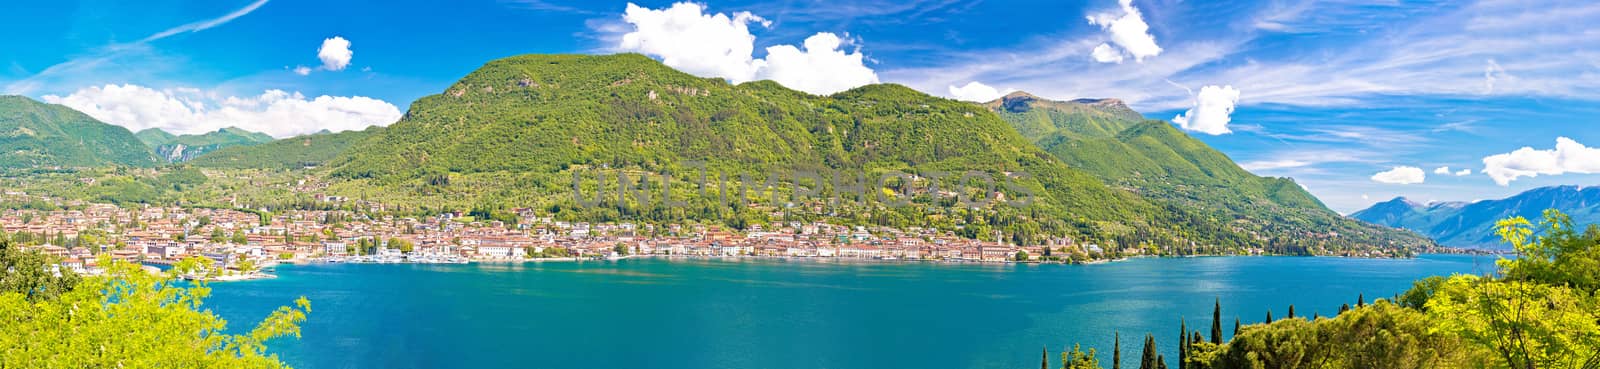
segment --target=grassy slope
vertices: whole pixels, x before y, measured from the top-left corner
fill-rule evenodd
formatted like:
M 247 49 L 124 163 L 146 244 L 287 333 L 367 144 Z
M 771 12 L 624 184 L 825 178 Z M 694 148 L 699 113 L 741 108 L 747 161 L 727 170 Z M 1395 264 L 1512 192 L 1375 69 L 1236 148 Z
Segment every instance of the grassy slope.
M 104 123 L 75 110 L 59 105 L 41 103 L 22 96 L 0 96 L 0 167 L 62 166 L 77 167 L 102 166 L 150 166 L 156 163 L 154 156 L 133 134 L 123 127 Z

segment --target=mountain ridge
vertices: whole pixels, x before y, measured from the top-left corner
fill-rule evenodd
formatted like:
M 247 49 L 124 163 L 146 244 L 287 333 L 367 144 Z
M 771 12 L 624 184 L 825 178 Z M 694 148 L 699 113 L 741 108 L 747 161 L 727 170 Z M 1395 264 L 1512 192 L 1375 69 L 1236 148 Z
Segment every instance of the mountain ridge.
M 1600 186 L 1563 185 L 1536 188 L 1502 199 L 1481 200 L 1470 202 L 1450 202 L 1420 203 L 1401 197 L 1385 201 L 1351 214 L 1351 218 L 1385 226 L 1408 229 L 1434 237 L 1440 244 L 1456 247 L 1501 249 L 1505 247 L 1493 232 L 1494 222 L 1508 217 L 1521 216 L 1531 220 L 1539 219 L 1545 209 L 1558 209 L 1570 216 L 1577 224 L 1600 223 Z
M 36 167 L 59 166 L 72 167 L 117 166 L 149 167 L 156 164 L 156 159 L 151 151 L 124 127 L 105 123 L 76 110 L 60 105 L 41 102 L 23 96 L 8 95 L 0 97 L 0 167 Z

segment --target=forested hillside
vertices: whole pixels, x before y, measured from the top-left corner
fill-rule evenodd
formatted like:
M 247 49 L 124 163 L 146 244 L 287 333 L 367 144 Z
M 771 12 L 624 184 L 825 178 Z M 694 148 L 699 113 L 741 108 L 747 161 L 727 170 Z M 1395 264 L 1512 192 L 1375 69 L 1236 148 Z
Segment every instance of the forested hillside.
M 1390 230 L 1344 219 L 1329 209 L 1303 188 L 1288 178 L 1259 177 L 1241 168 L 1225 155 L 1163 121 L 1147 120 L 1116 99 L 1052 101 L 1017 91 L 985 105 L 1042 148 L 1075 169 L 1095 175 L 1110 185 L 1139 193 L 1149 200 L 1229 223 L 1231 227 L 1252 234 L 1256 239 L 1241 242 L 1279 248 L 1278 252 L 1299 253 L 1310 247 L 1340 249 L 1355 245 L 1426 244 L 1426 240 L 1408 232 Z
M 155 157 L 132 133 L 122 127 L 101 122 L 85 114 L 64 106 L 39 102 L 23 96 L 0 96 L 0 168 L 19 168 L 60 166 L 69 167 L 115 166 L 150 166 L 156 163 Z

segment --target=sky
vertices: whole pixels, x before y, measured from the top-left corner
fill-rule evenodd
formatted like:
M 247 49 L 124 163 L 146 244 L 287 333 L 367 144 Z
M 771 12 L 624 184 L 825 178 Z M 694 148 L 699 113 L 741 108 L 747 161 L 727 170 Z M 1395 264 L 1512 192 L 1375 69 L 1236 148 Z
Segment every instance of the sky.
M 437 93 L 490 59 L 529 53 L 644 53 L 687 73 L 736 81 L 773 80 L 795 89 L 823 95 L 870 83 L 897 83 L 943 97 L 982 102 L 1019 89 L 1051 99 L 1118 97 L 1150 118 L 1168 121 L 1226 154 L 1257 175 L 1291 177 L 1343 214 L 1401 195 L 1419 202 L 1493 200 L 1545 185 L 1600 185 L 1600 26 L 1600 1 L 1469 1 L 1257 0 L 1220 2 L 1160 0 L 974 1 L 937 0 L 625 2 L 563 0 L 351 1 L 241 0 L 121 2 L 117 1 L 9 1 L 0 22 L 0 91 L 66 105 L 134 131 L 157 127 L 175 133 L 199 133 L 234 126 L 284 137 L 325 130 L 340 131 L 393 123 L 419 97 Z

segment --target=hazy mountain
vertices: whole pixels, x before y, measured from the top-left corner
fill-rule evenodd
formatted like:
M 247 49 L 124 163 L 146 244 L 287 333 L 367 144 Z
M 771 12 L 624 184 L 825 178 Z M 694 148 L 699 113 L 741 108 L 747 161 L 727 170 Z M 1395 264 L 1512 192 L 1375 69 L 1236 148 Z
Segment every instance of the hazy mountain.
M 83 113 L 61 105 L 42 103 L 23 96 L 0 96 L 0 166 L 9 168 L 55 166 L 81 167 L 122 165 L 127 166 L 148 166 L 156 164 L 156 159 L 150 150 L 125 128 L 101 122 Z
M 207 152 L 188 161 L 192 165 L 203 167 L 228 168 L 258 168 L 289 169 L 321 166 L 341 154 L 356 143 L 366 139 L 381 131 L 384 127 L 374 126 L 362 131 L 350 131 L 331 133 L 325 130 L 310 134 L 257 144 L 226 147 Z
M 1513 216 L 1522 216 L 1536 222 L 1542 218 L 1542 212 L 1547 209 L 1557 209 L 1569 215 L 1577 224 L 1600 223 L 1600 187 L 1554 186 L 1533 189 L 1505 199 L 1470 202 L 1446 202 L 1426 204 L 1408 200 L 1403 197 L 1375 204 L 1367 209 L 1351 214 L 1351 218 L 1387 226 L 1414 230 L 1434 238 L 1441 244 L 1449 246 L 1480 248 L 1506 248 L 1494 233 L 1493 226 L 1496 221 Z
M 234 127 L 229 127 L 202 134 L 174 135 L 157 128 L 152 128 L 140 131 L 136 135 L 145 145 L 149 147 L 160 157 L 169 162 L 184 162 L 209 152 L 228 147 L 255 145 L 273 141 L 272 137 L 263 133 L 253 132 Z

